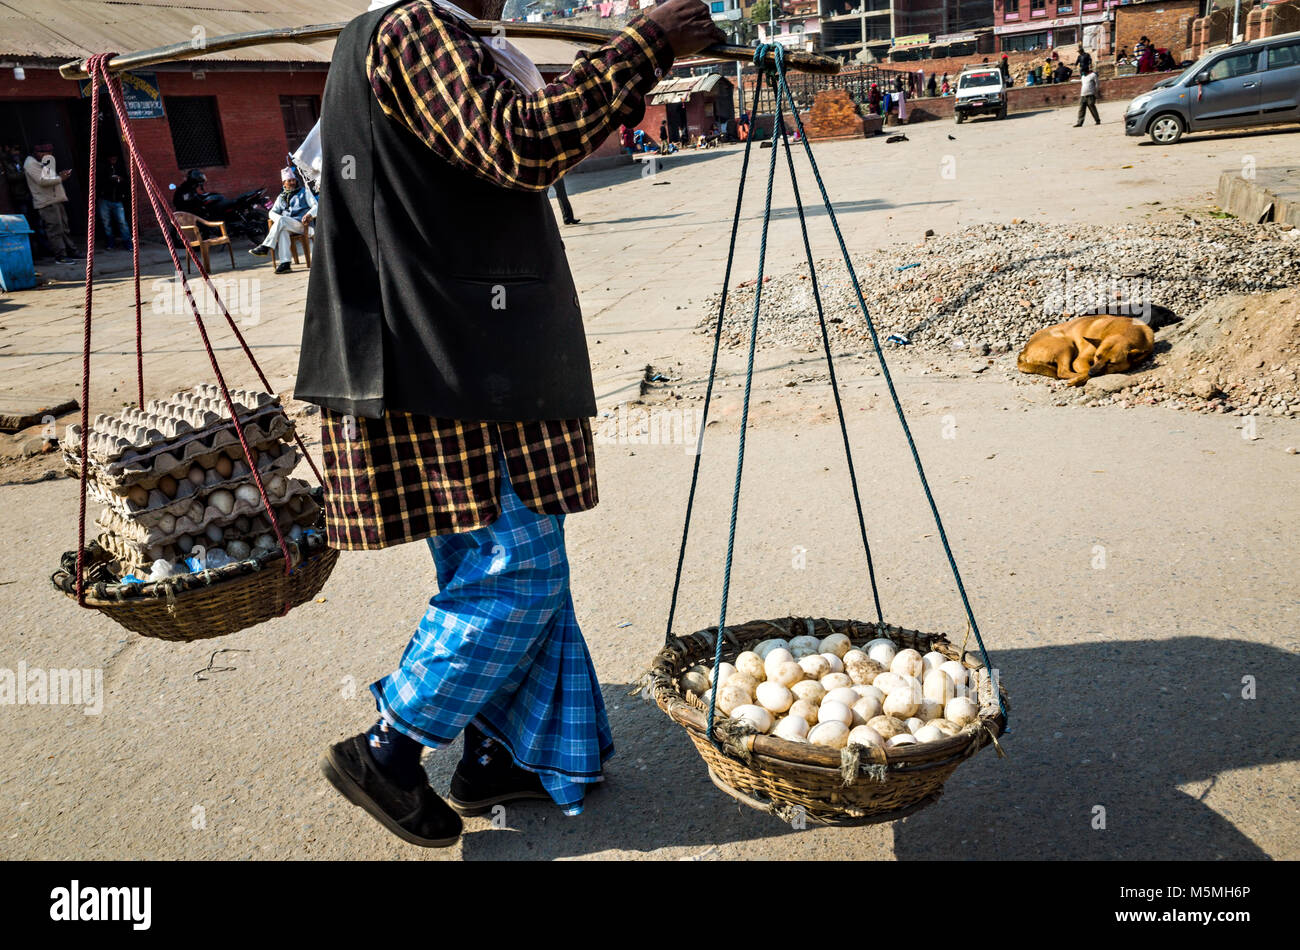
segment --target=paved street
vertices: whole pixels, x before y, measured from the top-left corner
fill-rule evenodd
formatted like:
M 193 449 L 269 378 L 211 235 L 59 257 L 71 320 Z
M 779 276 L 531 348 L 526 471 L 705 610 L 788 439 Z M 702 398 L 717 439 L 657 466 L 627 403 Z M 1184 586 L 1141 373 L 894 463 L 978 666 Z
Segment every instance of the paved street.
M 138 637 L 56 595 L 46 579 L 76 539 L 76 482 L 41 479 L 32 459 L 0 471 L 0 667 L 102 668 L 106 698 L 98 716 L 70 707 L 0 706 L 0 856 L 11 858 L 856 858 L 1297 858 L 1297 684 L 1300 482 L 1300 422 L 1263 417 L 1255 442 L 1242 439 L 1238 419 L 1162 409 L 1054 407 L 1051 386 L 1013 387 L 1014 353 L 980 376 L 921 354 L 900 356 L 894 376 L 984 636 L 1013 702 L 1006 760 L 987 750 L 960 768 L 935 806 L 894 825 L 798 831 L 737 805 L 714 788 L 682 730 L 629 692 L 662 641 L 692 459 L 683 445 L 601 445 L 599 508 L 567 520 L 576 607 L 605 689 L 618 752 L 582 818 L 567 819 L 546 803 L 510 807 L 505 830 L 474 818 L 458 847 L 431 854 L 402 844 L 328 788 L 316 765 L 324 746 L 374 721 L 366 685 L 392 669 L 435 585 L 424 545 L 343 556 L 319 603 L 222 640 L 180 646 Z M 1122 136 L 1122 102 L 1105 102 L 1102 127 L 1072 128 L 1073 110 L 906 127 L 907 142 L 834 142 L 814 147 L 848 245 L 856 254 L 989 220 L 1109 224 L 1210 212 L 1220 171 L 1293 162 L 1300 131 L 1194 136 L 1169 149 Z M 637 397 L 648 364 L 671 380 L 646 398 L 652 408 L 690 411 L 701 405 L 711 340 L 695 332 L 705 298 L 721 286 L 742 151 L 736 147 L 682 155 L 650 175 L 632 167 L 571 177 L 568 188 L 581 224 L 563 230 L 586 316 L 599 408 L 610 412 Z M 729 620 L 798 615 L 869 618 L 872 612 L 833 405 L 814 352 L 778 351 L 759 356 Z M 840 375 L 887 620 L 961 639 L 962 612 L 892 408 L 871 360 L 845 353 Z M 80 394 L 83 291 L 74 266 L 48 287 L 0 298 L 0 397 Z M 743 352 L 728 352 L 705 451 L 677 633 L 716 623 L 736 446 Z M 234 278 L 242 328 L 275 386 L 291 392 L 307 273 L 280 276 L 240 249 L 234 274 L 217 258 L 217 278 Z M 202 347 L 162 265 L 144 280 L 147 397 L 161 396 L 212 378 Z M 134 316 L 129 271 L 109 273 L 96 285 L 92 412 L 112 412 L 135 394 Z M 793 198 L 778 167 L 767 270 L 789 271 L 803 256 Z M 733 283 L 754 278 L 766 151 L 755 148 Z M 207 320 L 231 385 L 255 383 L 228 331 Z M 818 258 L 836 254 L 825 214 L 808 215 Z M 436 788 L 446 789 L 457 751 L 425 758 Z M 815 186 L 800 159 L 803 203 L 815 206 Z M 194 678 L 219 648 L 216 664 L 236 669 Z M 10 456 L 33 432 L 6 438 Z

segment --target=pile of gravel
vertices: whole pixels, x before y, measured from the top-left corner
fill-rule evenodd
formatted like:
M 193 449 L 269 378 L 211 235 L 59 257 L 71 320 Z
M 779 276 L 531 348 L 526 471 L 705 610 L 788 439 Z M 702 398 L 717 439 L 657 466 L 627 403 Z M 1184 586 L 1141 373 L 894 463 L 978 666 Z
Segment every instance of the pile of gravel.
M 1232 219 L 1110 226 L 1023 223 L 975 225 L 959 232 L 856 257 L 854 263 L 868 308 L 882 340 L 889 334 L 903 334 L 913 347 L 1003 351 L 1019 348 L 1037 329 L 1084 312 L 1140 313 L 1143 304 L 1160 305 L 1184 317 L 1222 294 L 1256 293 L 1300 285 L 1300 230 L 1287 225 L 1251 225 Z M 760 313 L 759 347 L 820 347 L 821 343 L 807 267 L 765 280 Z M 822 299 L 836 350 L 869 346 L 870 338 L 841 259 L 816 264 Z M 732 286 L 724 319 L 723 342 L 729 346 L 747 345 L 754 295 L 752 277 L 748 286 Z M 700 331 L 713 332 L 719 302 L 716 294 L 706 303 Z

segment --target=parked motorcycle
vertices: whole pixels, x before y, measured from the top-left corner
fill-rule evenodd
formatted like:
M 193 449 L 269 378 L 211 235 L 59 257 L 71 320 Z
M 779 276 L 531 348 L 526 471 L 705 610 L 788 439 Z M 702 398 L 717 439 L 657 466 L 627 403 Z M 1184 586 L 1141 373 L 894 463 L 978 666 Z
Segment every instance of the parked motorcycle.
M 266 237 L 268 229 L 268 200 L 265 187 L 249 191 L 229 200 L 223 194 L 204 191 L 206 176 L 199 169 L 192 169 L 180 186 L 172 184 L 174 208 L 210 221 L 224 221 L 231 236 L 243 236 L 256 245 Z

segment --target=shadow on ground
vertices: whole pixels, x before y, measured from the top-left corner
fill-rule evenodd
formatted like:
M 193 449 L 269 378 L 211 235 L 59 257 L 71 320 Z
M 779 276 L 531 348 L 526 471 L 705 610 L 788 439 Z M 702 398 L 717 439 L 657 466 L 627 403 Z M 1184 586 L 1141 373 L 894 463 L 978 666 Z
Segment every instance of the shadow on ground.
M 899 859 L 1016 859 L 1195 860 L 1267 858 L 1262 848 L 1202 801 L 1222 772 L 1300 760 L 1300 738 L 1290 726 L 1300 674 L 1300 659 L 1292 652 L 1244 641 L 1190 637 L 1164 641 L 1106 642 L 995 652 L 1012 704 L 1012 732 L 1004 740 L 1007 759 L 987 748 L 956 771 L 937 804 L 892 826 L 894 850 Z M 583 817 L 566 820 L 548 805 L 513 805 L 506 832 L 491 830 L 482 819 L 469 823 L 462 845 L 466 859 L 553 858 L 588 855 L 614 849 L 649 852 L 666 847 L 684 847 L 699 854 L 718 844 L 748 840 L 775 856 L 786 846 L 761 840 L 801 833 L 764 814 L 743 808 L 712 786 L 701 760 L 683 731 L 655 708 L 627 695 L 627 685 L 605 687 L 619 753 L 608 765 L 606 786 L 591 794 Z M 1256 786 L 1249 799 L 1234 802 L 1257 813 L 1294 808 L 1274 787 Z M 848 858 L 855 835 L 876 833 L 844 829 L 814 832 L 842 836 Z M 1256 678 L 1258 699 L 1243 699 L 1245 676 Z M 1098 805 L 1105 810 L 1105 829 L 1094 828 Z

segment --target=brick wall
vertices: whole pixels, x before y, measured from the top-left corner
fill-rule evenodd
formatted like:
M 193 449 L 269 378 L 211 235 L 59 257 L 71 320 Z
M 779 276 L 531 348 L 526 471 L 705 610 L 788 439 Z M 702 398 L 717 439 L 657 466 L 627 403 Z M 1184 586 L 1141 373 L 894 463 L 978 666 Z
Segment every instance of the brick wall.
M 1157 49 L 1168 48 L 1176 61 L 1191 57 L 1192 24 L 1200 12 L 1201 0 L 1149 0 L 1143 3 L 1114 7 L 1116 49 L 1127 48 L 1131 53 L 1141 36 L 1146 35 Z
M 1008 94 L 1008 112 L 1024 112 L 1047 108 L 1069 107 L 1078 104 L 1080 84 L 1076 81 L 1061 84 L 1027 87 L 1013 87 Z M 1127 101 L 1150 89 L 1158 82 L 1169 77 L 1170 73 L 1153 73 L 1103 80 L 1099 82 L 1099 101 L 1110 100 Z M 954 96 L 908 101 L 908 123 L 930 119 L 953 119 Z
M 322 95 L 326 73 L 323 69 L 306 71 L 204 71 L 205 79 L 195 79 L 191 71 L 156 71 L 162 95 L 215 96 L 228 164 L 206 168 L 208 190 L 230 195 L 262 186 L 273 192 L 279 187 L 279 170 L 283 167 L 288 146 L 279 97 L 283 95 Z M 55 111 L 79 109 L 77 83 L 62 79 L 54 69 L 26 68 L 26 80 L 14 80 L 12 68 L 0 71 L 0 101 L 46 100 Z M 131 128 L 146 165 L 165 191 L 169 183 L 180 181 L 184 173 L 177 164 L 167 118 L 135 120 Z M 78 162 L 85 164 L 90 143 L 76 140 L 75 129 L 69 128 L 67 143 Z M 17 137 L 6 129 L 2 139 Z M 55 143 L 57 158 L 61 143 Z
M 810 141 L 841 138 L 861 138 L 864 134 L 863 118 L 845 90 L 824 90 L 816 94 L 812 108 L 800 116 Z
M 1245 39 L 1250 40 L 1264 38 L 1300 30 L 1300 0 L 1290 0 L 1290 2 L 1272 3 L 1265 5 L 1258 5 L 1246 15 Z

